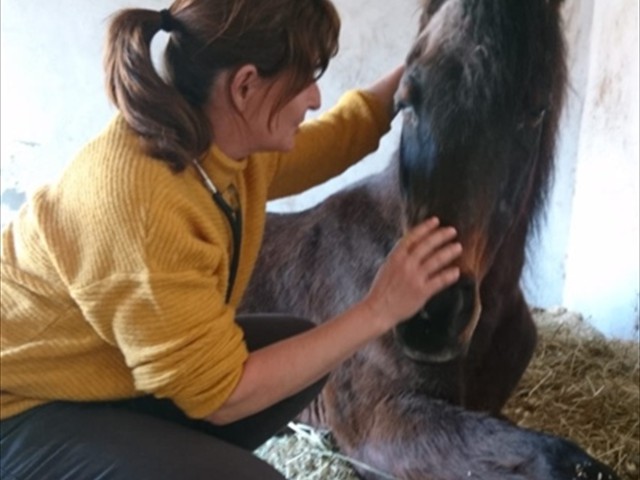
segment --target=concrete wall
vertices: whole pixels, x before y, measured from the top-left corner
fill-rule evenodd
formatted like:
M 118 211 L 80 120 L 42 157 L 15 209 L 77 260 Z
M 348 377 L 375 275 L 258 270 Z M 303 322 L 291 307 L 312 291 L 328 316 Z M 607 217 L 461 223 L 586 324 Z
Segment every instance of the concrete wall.
M 524 280 L 529 303 L 540 307 L 563 306 L 577 311 L 608 336 L 637 338 L 639 285 L 638 136 L 638 0 L 566 0 L 564 8 L 571 74 L 571 89 L 564 117 L 558 151 L 558 167 L 545 227 L 531 245 L 531 258 Z M 104 96 L 101 64 L 102 46 L 108 14 L 122 7 L 134 5 L 160 9 L 169 4 L 165 0 L 80 2 L 76 0 L 45 2 L 38 0 L 3 0 L 1 4 L 1 86 L 2 90 L 1 153 L 1 220 L 5 225 L 35 187 L 55 177 L 78 148 L 100 130 L 113 113 Z M 416 31 L 419 0 L 334 0 L 343 18 L 341 51 L 322 80 L 323 108 L 332 105 L 343 91 L 351 87 L 366 85 L 402 61 Z M 384 167 L 398 142 L 399 125 L 397 121 L 377 152 L 339 178 L 301 195 L 269 204 L 270 210 L 298 210 L 313 205 L 337 189 Z M 155 46 L 160 49 L 163 40 L 160 34 Z

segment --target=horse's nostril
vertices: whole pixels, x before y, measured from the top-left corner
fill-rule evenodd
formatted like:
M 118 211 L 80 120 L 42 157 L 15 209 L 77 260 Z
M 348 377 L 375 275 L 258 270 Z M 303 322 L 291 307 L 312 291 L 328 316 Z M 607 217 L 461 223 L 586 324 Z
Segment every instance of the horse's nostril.
M 475 282 L 467 277 L 463 277 L 455 284 L 432 298 L 420 312 L 420 317 L 430 321 L 444 322 L 451 327 L 455 329 L 457 323 L 456 320 L 460 320 L 469 314 L 474 304 L 475 286 Z
M 430 316 L 428 312 L 425 308 L 424 308 L 419 311 L 417 315 L 419 319 L 421 319 L 424 323 L 423 327 L 425 327 L 423 331 L 424 335 L 429 335 L 431 332 L 431 328 L 429 324 Z
M 396 327 L 395 332 L 397 340 L 407 355 L 417 360 L 426 361 L 448 361 L 460 355 L 466 350 L 466 346 L 460 344 L 459 335 L 467 326 L 473 317 L 473 311 L 475 303 L 475 283 L 472 279 L 464 277 L 455 284 L 434 297 L 412 318 Z

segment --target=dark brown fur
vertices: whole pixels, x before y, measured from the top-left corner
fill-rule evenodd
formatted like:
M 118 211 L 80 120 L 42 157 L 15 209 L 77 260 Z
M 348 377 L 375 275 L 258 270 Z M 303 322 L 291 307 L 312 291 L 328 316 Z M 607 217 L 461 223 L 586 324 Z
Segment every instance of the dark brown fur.
M 315 208 L 297 214 L 269 215 L 263 249 L 242 310 L 286 312 L 321 322 L 346 309 L 366 293 L 380 264 L 406 227 L 434 214 L 457 228 L 465 252 L 459 263 L 462 274 L 460 281 L 430 301 L 420 314 L 366 347 L 333 372 L 319 400 L 303 414 L 302 419 L 331 429 L 340 448 L 348 455 L 400 479 L 499 479 L 527 480 L 616 478 L 614 473 L 567 440 L 517 427 L 500 417 L 500 411 L 520 379 L 535 348 L 536 330 L 519 284 L 526 253 L 526 244 L 542 212 L 553 169 L 555 139 L 565 91 L 566 67 L 558 0 L 442 0 L 424 2 L 419 35 L 407 58 L 407 67 L 397 98 L 404 115 L 401 146 L 386 170 L 334 195 Z M 364 478 L 383 478 L 363 470 Z M 586 473 L 577 478 L 576 464 Z

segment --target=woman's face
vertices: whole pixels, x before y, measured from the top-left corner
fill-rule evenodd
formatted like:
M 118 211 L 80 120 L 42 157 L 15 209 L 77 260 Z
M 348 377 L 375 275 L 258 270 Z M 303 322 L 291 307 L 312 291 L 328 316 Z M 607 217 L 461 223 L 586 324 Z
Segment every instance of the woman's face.
M 308 110 L 314 110 L 320 108 L 321 98 L 319 89 L 315 80 L 273 114 L 276 104 L 287 87 L 287 77 L 281 76 L 275 79 L 260 79 L 262 83 L 259 88 L 263 90 L 263 94 L 255 97 L 255 104 L 250 114 L 246 116 L 255 151 L 288 151 L 293 148 L 295 136 Z

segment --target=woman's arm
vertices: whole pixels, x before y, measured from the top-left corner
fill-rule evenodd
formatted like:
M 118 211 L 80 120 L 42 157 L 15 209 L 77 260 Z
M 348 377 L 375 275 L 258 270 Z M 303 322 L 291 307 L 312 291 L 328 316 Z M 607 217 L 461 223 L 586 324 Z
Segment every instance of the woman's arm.
M 430 219 L 412 230 L 399 242 L 379 271 L 367 296 L 347 311 L 311 330 L 268 346 L 251 353 L 245 363 L 241 379 L 232 394 L 221 407 L 206 418 L 214 424 L 227 424 L 255 413 L 299 391 L 323 377 L 365 344 L 416 313 L 428 299 L 457 280 L 460 271 L 450 264 L 461 252 L 461 244 L 452 242 L 455 236 L 455 229 L 439 227 L 437 219 Z
M 270 200 L 300 193 L 338 175 L 363 158 L 377 149 L 382 136 L 389 131 L 394 112 L 393 97 L 404 67 L 398 67 L 365 89 L 351 91 L 342 96 L 337 105 L 317 118 L 303 123 L 296 137 L 295 146 L 292 151 L 274 156 L 269 154 L 276 165 L 274 175 L 269 188 L 268 196 Z

